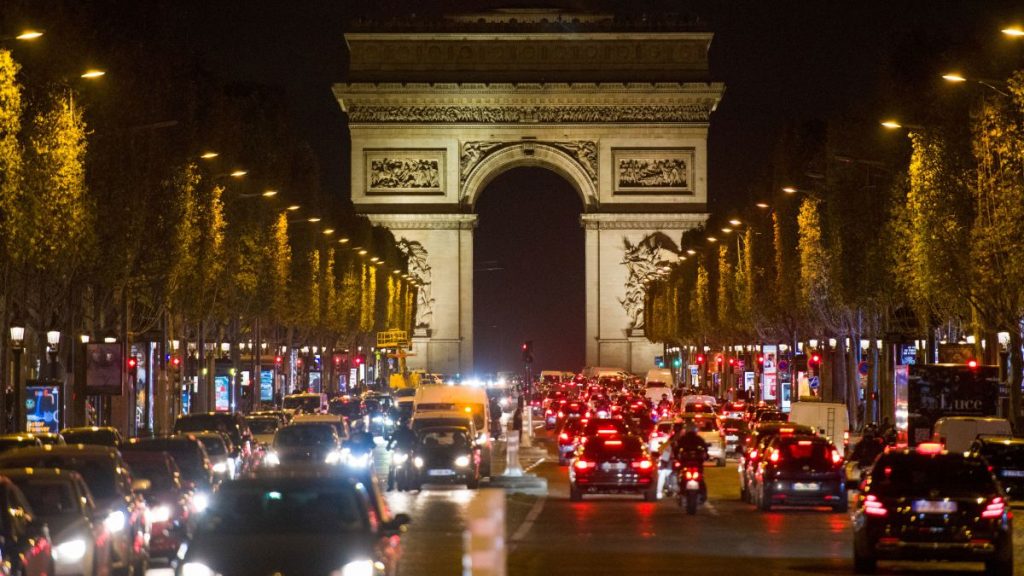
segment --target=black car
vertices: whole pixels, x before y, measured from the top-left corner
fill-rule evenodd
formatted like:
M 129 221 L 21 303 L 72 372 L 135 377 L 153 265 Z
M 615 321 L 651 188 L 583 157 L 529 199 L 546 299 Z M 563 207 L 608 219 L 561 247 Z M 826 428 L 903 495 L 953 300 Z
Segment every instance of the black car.
M 232 444 L 231 457 L 235 459 L 238 464 L 239 471 L 244 471 L 251 463 L 253 438 L 246 419 L 239 414 L 211 412 L 212 413 L 197 413 L 181 416 L 175 421 L 174 432 L 181 433 L 207 431 L 221 432 L 228 435 Z
M 334 426 L 326 422 L 309 422 L 307 423 L 294 423 L 279 429 L 275 434 L 270 451 L 264 456 L 264 464 L 268 466 L 299 464 L 340 464 L 344 459 L 341 450 L 341 441 Z
M 645 501 L 652 501 L 656 499 L 657 483 L 657 466 L 641 439 L 634 436 L 621 436 L 611 437 L 593 436 L 584 444 L 580 446 L 569 468 L 570 484 L 570 500 L 575 501 L 582 500 L 584 493 L 638 493 L 643 495 Z
M 85 481 L 96 505 L 97 515 L 111 534 L 113 565 L 115 574 L 144 573 L 148 562 L 148 524 L 146 520 L 146 505 L 141 495 L 135 491 L 128 469 L 117 449 L 105 446 L 69 445 L 65 446 L 46 446 L 39 448 L 26 448 L 0 455 L 0 468 L 57 468 L 77 471 Z
M 0 435 L 0 453 L 15 450 L 19 448 L 34 447 L 43 446 L 42 442 L 32 434 L 24 433 L 8 434 Z
M 372 574 L 395 575 L 401 552 L 399 536 L 409 518 L 403 514 L 382 522 L 375 517 L 366 486 L 360 481 L 338 477 L 337 471 L 303 467 L 289 473 L 243 478 L 223 485 L 197 529 L 196 537 L 184 553 L 177 574 L 183 576 L 206 574 L 280 574 L 284 576 L 326 576 L 334 574 Z
M 754 502 L 762 511 L 768 511 L 774 506 L 828 506 L 837 512 L 846 512 L 848 508 L 843 457 L 829 440 L 821 436 L 803 435 L 777 435 L 767 444 L 754 476 L 754 484 L 750 488 Z
M 743 442 L 738 448 L 739 461 L 738 470 L 740 482 L 741 497 L 742 501 L 752 501 L 751 488 L 756 470 L 764 449 L 774 436 L 781 435 L 804 434 L 814 434 L 813 429 L 808 426 L 778 422 L 768 422 L 757 425 L 745 438 Z
M 161 453 L 165 452 L 173 458 L 179 470 L 181 482 L 193 492 L 193 509 L 199 513 L 204 508 L 213 490 L 215 479 L 210 461 L 202 443 L 193 436 L 184 434 L 160 438 L 144 439 L 131 439 L 122 446 L 121 452 L 141 451 Z
M 113 427 L 107 427 L 87 426 L 83 427 L 66 428 L 61 430 L 60 434 L 64 439 L 66 444 L 80 444 L 118 447 L 122 441 L 122 437 L 118 429 Z
M 4 560 L 4 566 L 0 570 L 9 570 L 13 573 L 25 576 L 47 576 L 55 574 L 52 546 L 48 529 L 35 515 L 28 501 L 18 487 L 9 479 L 0 476 L 0 555 Z
M 190 538 L 193 525 L 193 517 L 192 490 L 182 483 L 179 469 L 174 460 L 167 452 L 132 450 L 123 452 L 123 457 L 131 472 L 133 479 L 147 481 L 149 485 L 140 490 L 147 503 L 147 517 L 151 525 L 150 558 L 171 561 L 182 544 Z
M 972 445 L 970 451 L 973 455 L 984 457 L 993 468 L 993 472 L 1001 484 L 1008 497 L 1013 500 L 1024 499 L 1024 438 L 1017 438 L 1001 436 L 981 436 Z
M 414 452 L 413 463 L 416 476 L 414 485 L 418 490 L 423 484 L 446 483 L 465 484 L 469 489 L 478 488 L 481 476 L 481 451 L 474 441 L 471 430 L 467 427 L 430 427 L 417 430 L 417 442 Z
M 984 459 L 976 455 L 945 452 L 940 444 L 924 443 L 913 449 L 891 450 L 880 456 L 863 482 L 854 519 L 854 564 L 858 573 L 872 573 L 879 559 L 985 561 L 985 574 L 1007 576 L 1014 574 L 1011 516 L 1006 497 Z

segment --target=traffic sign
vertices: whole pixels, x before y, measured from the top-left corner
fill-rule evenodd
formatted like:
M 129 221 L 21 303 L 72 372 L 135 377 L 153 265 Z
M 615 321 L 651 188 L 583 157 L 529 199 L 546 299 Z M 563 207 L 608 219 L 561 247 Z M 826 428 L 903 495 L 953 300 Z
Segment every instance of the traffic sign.
M 858 373 L 862 376 L 867 376 L 869 372 L 869 363 L 866 361 L 861 361 L 858 365 Z

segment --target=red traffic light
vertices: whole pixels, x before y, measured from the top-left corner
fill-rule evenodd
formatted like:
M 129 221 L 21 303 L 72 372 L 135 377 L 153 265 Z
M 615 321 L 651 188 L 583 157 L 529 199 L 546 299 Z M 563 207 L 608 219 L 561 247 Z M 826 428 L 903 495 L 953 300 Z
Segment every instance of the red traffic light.
M 703 364 L 705 361 L 705 356 L 703 355 L 698 355 L 696 359 L 697 363 L 699 364 Z
M 721 363 L 723 362 L 723 358 L 721 355 L 717 355 L 719 356 L 716 356 L 716 363 L 722 364 Z
M 171 365 L 176 368 L 181 366 L 181 358 L 177 356 L 173 356 L 171 359 Z
M 132 357 L 128 359 L 127 364 L 128 369 L 135 369 L 137 366 L 137 359 L 133 357 Z
M 759 364 L 763 364 L 764 362 L 764 357 L 763 355 L 759 355 L 757 359 L 757 360 Z
M 735 365 L 736 363 L 736 362 L 735 358 L 729 358 L 729 364 L 731 365 Z
M 813 354 L 810 359 L 810 362 L 814 364 L 820 364 L 821 362 L 821 358 L 819 354 Z
M 978 367 L 978 361 L 974 359 L 970 359 L 967 363 L 968 367 L 973 369 Z
M 275 356 L 275 358 L 274 362 L 279 365 L 282 364 L 283 360 L 284 359 L 280 356 Z
M 353 360 L 354 364 L 358 366 L 364 364 L 365 360 L 365 355 L 361 354 L 360 354 L 356 356 L 355 356 Z

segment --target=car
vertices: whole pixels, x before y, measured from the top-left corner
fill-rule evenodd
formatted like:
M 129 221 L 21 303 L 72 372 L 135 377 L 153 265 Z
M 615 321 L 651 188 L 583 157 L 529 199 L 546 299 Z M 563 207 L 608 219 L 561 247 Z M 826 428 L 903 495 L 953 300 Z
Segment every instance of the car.
M 22 448 L 43 446 L 42 442 L 32 434 L 26 433 L 14 433 L 8 434 L 0 435 L 0 453 L 2 453 Z
M 326 413 L 328 408 L 328 400 L 326 394 L 316 393 L 296 393 L 285 396 L 282 400 L 282 408 L 286 411 L 292 414 L 305 413 Z
M 760 458 L 754 477 L 754 483 L 750 488 L 754 502 L 761 511 L 768 511 L 774 506 L 830 506 L 834 512 L 846 512 L 848 508 L 842 453 L 826 438 L 810 434 L 774 436 L 764 450 L 764 457 Z
M 728 402 L 723 405 L 721 413 L 721 418 L 746 419 L 748 404 L 743 400 L 736 400 L 738 401 Z
M 1010 500 L 1019 500 L 1024 499 L 1024 438 L 1017 438 L 1010 436 L 1000 436 L 982 435 L 975 440 L 970 448 L 970 454 L 984 458 L 992 468 L 993 472 Z
M 52 432 L 34 432 L 30 434 L 38 439 L 41 445 L 65 445 L 66 441 L 61 434 Z
M 916 448 L 890 449 L 880 456 L 862 483 L 853 520 L 853 553 L 855 570 L 859 573 L 873 573 L 879 560 L 943 560 L 984 562 L 986 575 L 1009 576 L 1014 573 L 1011 511 L 1006 497 L 984 458 L 975 454 L 945 451 L 939 443 L 921 443 Z
M 751 501 L 751 488 L 758 463 L 768 442 L 776 435 L 814 434 L 814 430 L 808 426 L 799 425 L 777 422 L 769 422 L 756 425 L 740 447 L 738 471 L 740 482 L 741 499 L 745 501 Z
M 246 419 L 255 442 L 264 447 L 269 445 L 273 441 L 273 436 L 277 429 L 284 425 L 283 421 L 275 415 L 248 415 Z
M 80 444 L 119 447 L 123 439 L 118 429 L 113 427 L 86 426 L 82 427 L 66 428 L 61 430 L 60 434 L 64 439 L 66 444 Z
M 682 407 L 681 413 L 694 414 L 708 414 L 715 415 L 715 405 L 713 404 L 702 402 L 686 402 Z
M 734 455 L 736 454 L 743 439 L 746 435 L 748 430 L 747 422 L 741 418 L 726 417 L 722 419 L 722 431 L 725 444 L 726 455 Z
M 266 573 L 324 576 L 339 574 L 377 574 L 395 576 L 401 555 L 400 536 L 409 520 L 408 516 L 399 514 L 389 520 L 375 518 L 367 487 L 356 479 L 338 477 L 338 471 L 304 467 L 274 475 L 260 475 L 239 479 L 223 485 L 197 528 L 196 537 L 183 553 L 177 576 L 248 574 L 255 565 Z
M 219 432 L 203 431 L 190 434 L 203 444 L 211 464 L 211 468 L 218 481 L 232 479 L 238 474 L 238 462 L 231 457 L 233 451 L 230 439 L 227 435 Z
M 557 439 L 558 457 L 559 465 L 569 465 L 572 455 L 575 451 L 578 438 L 582 432 L 583 426 L 579 419 L 570 419 L 565 421 L 558 431 Z
M 467 426 L 433 426 L 416 428 L 417 442 L 413 452 L 413 462 L 415 474 L 414 487 L 420 490 L 424 484 L 448 483 L 463 484 L 472 489 L 478 488 L 482 473 L 482 452 L 478 444 L 474 439 L 473 431 Z
M 789 421 L 789 415 L 775 408 L 769 409 L 761 409 L 755 412 L 751 421 L 756 424 L 767 422 L 780 422 L 785 423 Z
M 173 458 L 179 470 L 180 480 L 192 493 L 193 510 L 200 513 L 204 509 L 215 486 L 215 479 L 210 461 L 202 442 L 187 433 L 165 437 L 142 439 L 132 438 L 121 447 L 122 453 L 133 451 L 167 453 Z
M 112 536 L 112 566 L 115 574 L 144 573 L 148 562 L 148 544 L 149 536 L 145 502 L 134 486 L 126 465 L 117 449 L 107 446 L 77 444 L 73 445 L 26 448 L 0 455 L 0 468 L 57 468 L 77 471 L 86 483 L 96 505 L 97 514 Z
M 54 565 L 54 574 L 58 576 L 72 575 L 93 576 L 104 573 L 110 562 L 110 536 L 103 523 L 94 520 L 95 506 L 91 494 L 80 474 L 70 470 L 39 468 L 18 468 L 0 470 L 0 475 L 8 479 L 16 485 L 30 504 L 36 520 L 47 526 L 52 544 L 52 554 Z
M 236 460 L 239 470 L 243 472 L 251 465 L 253 460 L 252 445 L 253 441 L 251 432 L 244 417 L 238 414 L 210 412 L 208 413 L 194 413 L 178 417 L 175 423 L 174 432 L 179 433 L 210 431 L 226 433 L 230 438 L 232 445 L 232 457 Z
M 344 459 L 341 442 L 334 425 L 324 422 L 311 422 L 307 423 L 293 423 L 279 429 L 276 433 L 272 444 L 264 459 L 264 466 L 271 466 L 301 464 L 340 464 Z
M 643 495 L 645 501 L 654 501 L 657 496 L 657 465 L 640 438 L 634 436 L 596 437 L 579 447 L 569 468 L 570 486 L 570 501 L 581 501 L 585 494 L 602 493 L 638 493 Z
M 194 525 L 195 516 L 192 491 L 182 482 L 180 471 L 173 457 L 166 452 L 154 451 L 128 450 L 122 456 L 129 467 L 133 478 L 137 482 L 143 480 L 148 482 L 148 486 L 141 484 L 141 492 L 147 504 L 147 517 L 150 524 L 150 558 L 171 563 L 181 545 L 190 539 Z
M 676 417 L 675 421 L 681 423 L 684 430 L 692 426 L 697 427 L 697 434 L 708 444 L 708 457 L 716 461 L 718 468 L 726 465 L 726 450 L 724 437 L 719 419 L 714 413 L 698 412 L 683 412 Z
M 363 416 L 366 431 L 375 436 L 385 437 L 389 435 L 394 425 L 394 422 L 390 408 L 391 402 L 390 396 L 369 393 L 363 396 L 361 403 L 361 409 Z
M 568 420 L 579 419 L 586 413 L 587 408 L 586 403 L 579 401 L 573 400 L 563 403 L 556 414 L 556 428 L 561 427 L 563 423 Z
M 22 492 L 10 479 L 0 476 L 0 555 L 5 560 L 0 565 L 0 569 L 19 576 L 49 576 L 55 573 L 55 566 L 52 543 L 48 527 L 36 516 L 29 502 Z
M 291 424 L 305 424 L 309 423 L 324 424 L 329 424 L 335 428 L 340 440 L 343 444 L 350 439 L 351 433 L 349 423 L 344 417 L 331 414 L 298 414 L 292 420 Z
M 565 406 L 570 402 L 565 399 L 555 401 L 552 401 L 545 410 L 544 415 L 544 428 L 547 430 L 551 430 L 556 427 L 558 420 L 558 413 L 563 411 Z
M 358 397 L 346 395 L 334 397 L 329 401 L 327 414 L 341 416 L 347 419 L 350 423 L 362 418 L 363 414 L 362 409 L 362 403 Z
M 949 416 L 938 419 L 934 424 L 933 441 L 943 444 L 950 451 L 959 452 L 968 451 L 972 443 L 978 436 L 987 435 L 1001 435 L 1008 436 L 1013 434 L 1011 423 L 1005 418 L 965 416 Z

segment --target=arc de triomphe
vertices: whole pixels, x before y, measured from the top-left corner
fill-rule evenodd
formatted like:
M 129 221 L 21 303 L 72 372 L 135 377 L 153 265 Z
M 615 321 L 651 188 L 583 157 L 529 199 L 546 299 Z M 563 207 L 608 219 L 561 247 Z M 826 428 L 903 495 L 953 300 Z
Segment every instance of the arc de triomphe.
M 680 235 L 707 219 L 707 136 L 709 119 L 725 87 L 708 81 L 707 51 L 713 35 L 699 31 L 650 31 L 634 25 L 620 26 L 607 16 L 519 10 L 457 16 L 423 29 L 390 29 L 345 34 L 350 53 L 349 82 L 335 85 L 334 94 L 349 120 L 351 151 L 351 191 L 356 210 L 392 230 L 411 256 L 412 269 L 422 282 L 410 368 L 445 373 L 473 372 L 473 232 L 476 221 L 475 202 L 490 182 L 501 173 L 520 166 L 544 167 L 566 178 L 583 200 L 581 224 L 585 229 L 586 361 L 589 366 L 619 366 L 639 373 L 651 367 L 662 349 L 643 338 L 643 281 L 680 256 Z

